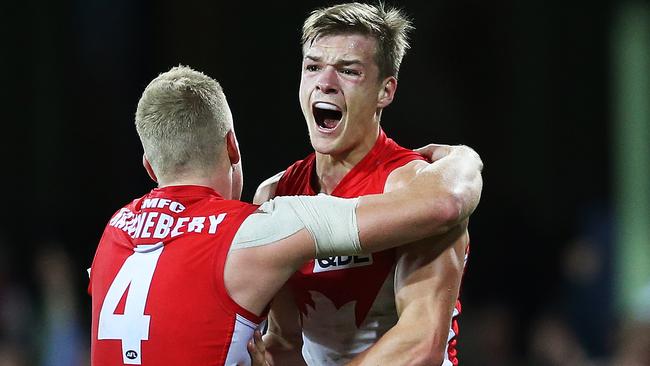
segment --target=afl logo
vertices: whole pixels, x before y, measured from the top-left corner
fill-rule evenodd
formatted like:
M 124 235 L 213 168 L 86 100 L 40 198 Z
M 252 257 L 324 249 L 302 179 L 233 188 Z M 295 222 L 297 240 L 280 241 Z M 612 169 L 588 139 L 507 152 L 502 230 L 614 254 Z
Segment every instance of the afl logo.
M 125 354 L 126 357 L 131 360 L 136 359 L 138 355 L 136 351 L 132 350 L 127 350 Z

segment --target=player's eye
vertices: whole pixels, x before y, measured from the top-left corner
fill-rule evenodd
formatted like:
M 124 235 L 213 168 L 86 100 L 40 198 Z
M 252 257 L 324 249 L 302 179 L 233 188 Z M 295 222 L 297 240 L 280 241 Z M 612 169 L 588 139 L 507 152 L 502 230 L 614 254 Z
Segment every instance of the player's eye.
M 344 74 L 345 75 L 358 76 L 362 73 L 359 71 L 354 69 L 344 68 L 343 70 L 342 68 L 340 72 Z
M 310 64 L 305 67 L 305 70 L 311 72 L 318 71 L 320 69 L 318 65 L 312 64 Z

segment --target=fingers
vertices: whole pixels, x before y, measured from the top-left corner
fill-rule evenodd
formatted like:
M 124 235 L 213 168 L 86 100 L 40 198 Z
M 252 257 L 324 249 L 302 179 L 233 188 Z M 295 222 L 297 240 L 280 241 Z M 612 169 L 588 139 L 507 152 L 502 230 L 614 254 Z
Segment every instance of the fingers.
M 450 153 L 452 149 L 452 147 L 448 145 L 436 144 L 429 144 L 425 146 L 414 150 L 416 152 L 424 156 L 431 162 L 437 161 Z
M 255 330 L 253 337 L 249 341 L 247 345 L 247 349 L 251 358 L 252 366 L 267 366 L 269 365 L 266 360 L 266 351 L 264 342 L 262 340 L 262 336 L 260 330 Z
M 254 333 L 254 342 L 256 347 L 261 354 L 264 355 L 266 351 L 265 344 L 262 339 L 262 335 L 260 331 L 257 329 Z
M 483 170 L 483 163 L 479 154 L 473 149 L 465 145 L 453 145 L 431 144 L 413 150 L 428 159 L 431 164 L 451 154 L 460 154 L 466 157 L 472 158 L 477 165 L 479 173 Z

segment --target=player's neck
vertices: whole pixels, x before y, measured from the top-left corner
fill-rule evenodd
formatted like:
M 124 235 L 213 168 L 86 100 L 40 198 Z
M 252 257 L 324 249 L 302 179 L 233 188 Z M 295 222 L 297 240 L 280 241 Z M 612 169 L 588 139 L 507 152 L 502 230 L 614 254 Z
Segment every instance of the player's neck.
M 316 177 L 314 177 L 313 185 L 316 190 L 323 193 L 330 194 L 347 174 L 367 155 L 374 146 L 378 137 L 379 129 L 376 134 L 370 134 L 371 138 L 367 138 L 360 142 L 351 149 L 339 154 L 323 154 L 316 151 Z
M 178 176 L 173 179 L 160 181 L 158 185 L 161 188 L 169 186 L 180 186 L 184 185 L 203 186 L 213 189 L 223 197 L 229 200 L 232 193 L 232 184 L 228 177 L 223 175 L 214 176 L 192 176 L 188 175 L 186 176 Z

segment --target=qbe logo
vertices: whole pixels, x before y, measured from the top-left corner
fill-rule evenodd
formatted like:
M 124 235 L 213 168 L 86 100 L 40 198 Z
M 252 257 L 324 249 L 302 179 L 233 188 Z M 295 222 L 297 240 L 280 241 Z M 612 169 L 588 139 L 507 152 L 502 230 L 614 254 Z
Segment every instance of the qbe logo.
M 353 256 L 335 256 L 315 259 L 313 273 L 317 273 L 324 272 L 371 265 L 374 262 L 371 254 L 367 255 Z

